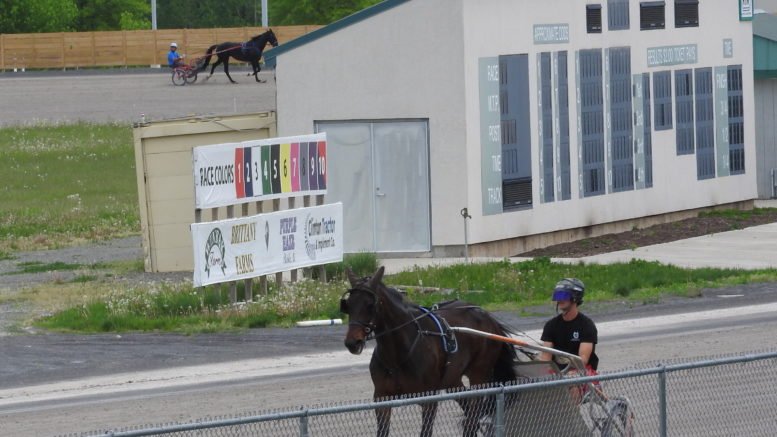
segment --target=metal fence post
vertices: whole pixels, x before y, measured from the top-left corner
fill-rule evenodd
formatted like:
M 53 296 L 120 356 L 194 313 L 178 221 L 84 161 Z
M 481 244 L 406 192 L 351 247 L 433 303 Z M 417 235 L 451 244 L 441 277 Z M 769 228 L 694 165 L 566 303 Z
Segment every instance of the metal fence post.
M 660 425 L 659 435 L 663 437 L 667 437 L 667 412 L 666 389 L 666 370 L 664 364 L 659 366 L 660 373 L 658 374 L 659 392 L 659 427 Z
M 505 398 L 504 387 L 502 384 L 502 391 L 496 395 L 496 408 L 494 424 L 495 437 L 504 437 L 506 432 L 505 427 Z
M 299 429 L 300 427 L 300 437 L 309 437 L 308 424 L 308 416 L 307 414 L 308 410 L 305 410 L 303 415 L 299 418 L 300 424 Z
M 461 209 L 460 213 L 464 220 L 464 251 L 465 263 L 469 264 L 468 241 L 468 232 L 467 219 L 471 219 L 471 217 L 468 213 L 468 208 L 465 207 Z

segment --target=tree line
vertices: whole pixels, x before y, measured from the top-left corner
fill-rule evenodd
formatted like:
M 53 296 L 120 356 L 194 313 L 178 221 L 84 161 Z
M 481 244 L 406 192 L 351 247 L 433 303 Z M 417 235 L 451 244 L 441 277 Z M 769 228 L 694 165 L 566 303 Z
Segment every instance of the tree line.
M 151 29 L 151 0 L 0 0 L 0 33 L 31 33 L 77 31 L 131 30 Z M 157 0 L 157 25 L 158 29 L 173 28 L 203 28 L 257 26 L 261 25 L 261 0 Z M 381 1 L 377 0 L 268 0 L 268 16 L 270 26 L 312 24 L 328 24 Z

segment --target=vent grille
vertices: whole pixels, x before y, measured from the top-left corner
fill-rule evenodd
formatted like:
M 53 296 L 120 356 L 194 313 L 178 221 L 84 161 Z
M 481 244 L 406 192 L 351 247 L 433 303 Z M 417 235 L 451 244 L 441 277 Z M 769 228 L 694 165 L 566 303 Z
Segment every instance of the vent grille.
M 522 179 L 506 181 L 503 182 L 503 209 L 519 208 L 531 205 L 532 203 L 532 180 L 529 178 L 526 179 Z

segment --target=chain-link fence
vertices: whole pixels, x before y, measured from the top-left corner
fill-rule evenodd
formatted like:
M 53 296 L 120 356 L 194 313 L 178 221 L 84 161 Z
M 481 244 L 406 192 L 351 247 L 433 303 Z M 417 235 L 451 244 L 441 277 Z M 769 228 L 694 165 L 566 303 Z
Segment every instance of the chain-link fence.
M 668 363 L 651 365 L 624 371 L 583 378 L 558 378 L 517 381 L 514 385 L 480 388 L 442 394 L 399 398 L 378 402 L 338 405 L 238 417 L 219 418 L 193 423 L 150 426 L 96 433 L 84 433 L 79 436 L 139 436 L 162 435 L 191 436 L 367 436 L 378 434 L 378 417 L 390 413 L 390 436 L 417 436 L 431 425 L 435 436 L 467 435 L 467 431 L 476 432 L 478 436 L 648 436 L 652 435 L 713 436 L 772 436 L 777 430 L 777 351 L 683 363 Z M 423 412 L 433 405 L 437 406 L 435 418 Z

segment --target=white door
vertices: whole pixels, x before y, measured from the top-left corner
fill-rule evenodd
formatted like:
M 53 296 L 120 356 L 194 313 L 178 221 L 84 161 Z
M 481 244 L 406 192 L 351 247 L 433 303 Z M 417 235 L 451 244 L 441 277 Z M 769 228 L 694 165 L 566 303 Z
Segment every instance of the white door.
M 420 252 L 429 251 L 431 246 L 430 229 L 429 166 L 428 125 L 426 120 L 393 121 L 316 122 L 316 132 L 327 132 L 328 175 L 327 202 L 342 202 L 344 207 L 345 251 L 351 253 L 363 251 L 374 252 Z

